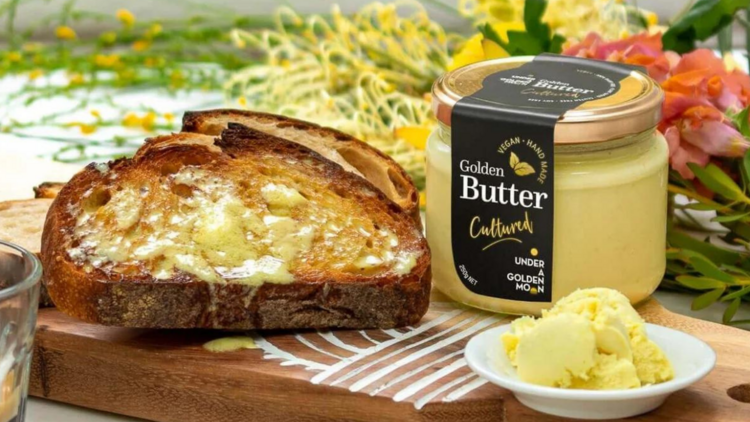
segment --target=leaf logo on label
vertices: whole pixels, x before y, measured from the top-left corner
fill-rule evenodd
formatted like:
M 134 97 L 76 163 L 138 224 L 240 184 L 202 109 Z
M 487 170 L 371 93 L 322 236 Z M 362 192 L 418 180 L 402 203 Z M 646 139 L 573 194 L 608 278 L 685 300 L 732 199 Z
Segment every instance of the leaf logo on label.
M 535 169 L 529 164 L 525 162 L 521 162 L 516 154 L 510 151 L 510 165 L 516 175 L 521 176 L 525 176 L 530 175 L 535 173 Z

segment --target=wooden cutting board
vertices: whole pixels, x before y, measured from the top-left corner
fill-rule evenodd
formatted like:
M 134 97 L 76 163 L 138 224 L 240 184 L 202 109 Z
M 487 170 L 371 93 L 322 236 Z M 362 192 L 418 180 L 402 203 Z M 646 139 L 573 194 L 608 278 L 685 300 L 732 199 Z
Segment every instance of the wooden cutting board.
M 203 343 L 228 334 L 208 331 L 176 330 L 165 331 L 112 328 L 81 323 L 53 309 L 40 309 L 30 388 L 32 395 L 72 404 L 163 422 L 210 422 L 298 420 L 407 421 L 560 421 L 524 407 L 507 391 L 484 381 L 472 373 L 463 359 L 463 348 L 470 337 L 480 331 L 508 322 L 508 318 L 462 307 L 448 301 L 434 300 L 426 317 L 416 326 L 398 330 L 267 332 L 249 332 L 259 348 L 217 354 L 204 350 Z M 651 299 L 638 310 L 651 322 L 692 333 L 710 344 L 718 353 L 718 365 L 706 379 L 670 397 L 662 408 L 633 420 L 641 421 L 750 422 L 750 332 L 673 314 Z
M 295 420 L 413 421 L 417 420 L 508 421 L 557 421 L 561 419 L 543 415 L 521 406 L 509 392 L 487 383 L 470 372 L 461 354 L 468 339 L 479 331 L 509 322 L 502 317 L 458 306 L 438 297 L 419 326 L 396 330 L 271 333 L 252 333 L 259 348 L 219 354 L 205 351 L 203 343 L 228 334 L 206 331 L 165 331 L 122 329 L 85 324 L 51 309 L 40 309 L 30 387 L 31 395 L 91 408 L 163 422 L 211 422 Z M 711 344 L 718 354 L 718 367 L 703 381 L 670 397 L 666 404 L 655 412 L 630 420 L 653 421 L 737 422 L 750 420 L 750 332 L 673 314 L 652 300 L 639 309 L 648 321 L 690 332 Z M 31 187 L 41 182 L 66 180 L 80 168 L 73 165 L 54 165 L 5 154 L 0 159 L 0 179 L 12 177 L 15 183 L 0 185 L 0 199 L 13 199 L 32 196 Z

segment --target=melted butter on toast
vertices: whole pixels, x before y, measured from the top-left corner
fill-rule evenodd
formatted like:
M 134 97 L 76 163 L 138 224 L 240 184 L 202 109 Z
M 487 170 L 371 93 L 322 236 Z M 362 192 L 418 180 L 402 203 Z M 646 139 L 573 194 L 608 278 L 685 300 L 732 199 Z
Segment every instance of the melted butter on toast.
M 298 182 L 260 174 L 247 174 L 246 178 L 226 177 L 195 166 L 185 166 L 176 173 L 138 185 L 121 186 L 107 195 L 109 199 L 101 206 L 87 206 L 87 197 L 102 195 L 91 190 L 85 194 L 81 206 L 71 209 L 77 219 L 74 234 L 77 243 L 67 254 L 89 271 L 95 268 L 117 273 L 145 272 L 157 279 L 170 279 L 178 271 L 189 273 L 207 282 L 252 284 L 293 282 L 295 271 L 327 268 L 354 273 L 394 272 L 407 275 L 415 265 L 418 257 L 413 253 L 398 250 L 399 240 L 393 232 L 379 227 L 360 209 L 330 192 L 320 191 L 305 195 L 293 185 Z

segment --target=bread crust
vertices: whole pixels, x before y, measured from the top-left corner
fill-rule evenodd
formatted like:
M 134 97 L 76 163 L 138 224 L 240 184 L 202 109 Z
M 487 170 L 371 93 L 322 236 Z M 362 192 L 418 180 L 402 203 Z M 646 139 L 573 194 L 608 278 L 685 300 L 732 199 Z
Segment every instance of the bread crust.
M 430 253 L 426 241 L 403 210 L 364 179 L 348 172 L 303 146 L 237 125 L 230 125 L 212 145 L 206 142 L 206 136 L 181 134 L 149 140 L 132 159 L 121 159 L 109 163 L 109 171 L 118 174 L 117 180 L 133 174 L 143 177 L 154 176 L 145 170 L 155 164 L 192 156 L 197 164 L 230 165 L 234 157 L 262 154 L 279 154 L 308 161 L 331 186 L 356 197 L 370 213 L 386 213 L 406 249 L 420 253 L 410 274 L 398 275 L 392 272 L 373 276 L 355 274 L 345 277 L 333 277 L 325 271 L 297 275 L 292 284 L 265 283 L 258 286 L 203 281 L 191 274 L 177 271 L 169 280 L 159 280 L 146 275 L 126 276 L 96 269 L 86 271 L 69 258 L 66 249 L 70 246 L 75 220 L 69 209 L 81 200 L 87 190 L 105 184 L 108 176 L 91 163 L 68 183 L 53 202 L 45 223 L 41 253 L 50 294 L 59 310 L 85 321 L 116 326 L 150 328 L 288 329 L 297 328 L 390 328 L 414 324 L 426 313 L 429 302 L 430 284 L 429 271 Z
M 419 203 L 419 192 L 411 178 L 402 167 L 389 156 L 368 144 L 348 134 L 312 123 L 274 114 L 246 110 L 224 109 L 214 109 L 202 111 L 188 111 L 184 113 L 182 131 L 214 135 L 218 135 L 225 126 L 224 121 L 232 121 L 262 131 L 262 129 L 252 126 L 253 122 L 272 124 L 282 129 L 293 128 L 300 132 L 305 132 L 316 135 L 321 147 L 331 148 L 339 152 L 350 151 L 357 151 L 356 156 L 342 158 L 345 169 L 356 173 L 368 179 L 406 212 L 420 228 L 422 226 Z M 377 164 L 383 171 L 371 172 L 366 168 L 370 164 Z
M 43 198 L 50 199 L 54 199 L 65 184 L 66 183 L 60 182 L 44 182 L 39 185 L 34 187 L 33 188 L 35 194 L 35 198 L 39 199 Z

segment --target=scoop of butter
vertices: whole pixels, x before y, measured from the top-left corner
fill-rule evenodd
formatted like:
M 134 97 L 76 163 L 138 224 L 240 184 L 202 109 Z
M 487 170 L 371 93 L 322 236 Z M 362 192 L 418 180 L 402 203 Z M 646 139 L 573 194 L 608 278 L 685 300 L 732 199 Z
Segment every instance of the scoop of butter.
M 611 289 L 595 288 L 577 291 L 560 300 L 539 319 L 527 317 L 519 318 L 512 323 L 511 331 L 503 334 L 501 341 L 512 365 L 516 367 L 519 378 L 527 382 L 551 387 L 589 389 L 625 389 L 663 382 L 673 378 L 672 366 L 660 348 L 647 338 L 644 322 L 623 294 Z

